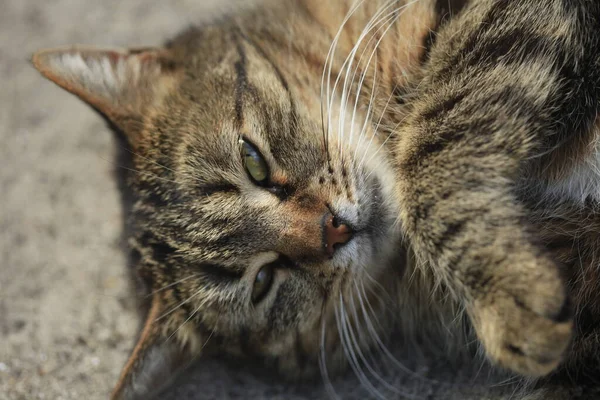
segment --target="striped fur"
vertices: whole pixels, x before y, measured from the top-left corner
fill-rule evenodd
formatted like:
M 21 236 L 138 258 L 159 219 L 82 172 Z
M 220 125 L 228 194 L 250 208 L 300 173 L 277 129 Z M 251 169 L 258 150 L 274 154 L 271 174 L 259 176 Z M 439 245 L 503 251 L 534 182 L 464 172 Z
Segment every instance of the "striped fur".
M 430 343 L 443 342 L 453 358 L 467 347 L 471 327 L 492 363 L 526 377 L 573 377 L 578 383 L 600 371 L 600 284 L 598 262 L 597 122 L 600 99 L 600 5 L 594 0 L 424 0 L 366 1 L 275 0 L 185 32 L 162 49 L 102 51 L 77 48 L 37 53 L 32 61 L 43 74 L 92 105 L 125 134 L 131 146 L 134 170 L 129 180 L 135 194 L 132 243 L 138 273 L 153 294 L 153 306 L 143 335 L 116 388 L 114 398 L 143 398 L 173 371 L 202 353 L 219 352 L 256 358 L 293 378 L 306 378 L 320 371 L 331 373 L 349 363 L 362 379 L 363 352 L 380 345 L 395 328 L 407 338 L 430 337 Z M 323 251 L 322 217 L 331 211 L 355 229 L 355 238 L 329 258 Z M 240 137 L 253 142 L 268 163 L 272 188 L 257 187 L 244 171 L 239 144 Z M 260 305 L 250 303 L 251 282 L 262 265 L 278 261 L 273 287 Z M 169 361 L 162 370 L 154 361 L 161 350 Z M 165 340 L 173 340 L 180 346 L 164 346 Z

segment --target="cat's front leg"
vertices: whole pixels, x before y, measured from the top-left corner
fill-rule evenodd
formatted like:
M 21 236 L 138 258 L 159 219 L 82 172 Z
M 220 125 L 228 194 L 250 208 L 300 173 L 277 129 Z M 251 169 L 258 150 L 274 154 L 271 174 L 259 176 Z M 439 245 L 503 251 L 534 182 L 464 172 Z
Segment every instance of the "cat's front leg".
M 415 93 L 412 113 L 398 133 L 397 156 L 402 227 L 419 257 L 464 305 L 489 358 L 500 365 L 527 376 L 542 376 L 557 368 L 570 342 L 573 328 L 566 286 L 558 266 L 537 243 L 536 233 L 527 225 L 524 210 L 516 199 L 515 184 L 532 158 L 583 133 L 596 114 L 600 77 L 596 68 L 600 9 L 598 3 L 580 0 L 570 2 L 538 0 L 518 1 L 481 0 L 474 3 L 440 32 L 425 67 L 425 76 Z
M 485 157 L 469 152 L 464 144 L 456 144 L 434 156 L 419 155 L 420 160 L 401 162 L 399 195 L 402 203 L 401 221 L 415 251 L 424 262 L 420 267 L 433 268 L 433 273 L 466 308 L 481 342 L 491 360 L 504 367 L 528 376 L 540 376 L 551 372 L 560 362 L 571 338 L 572 322 L 568 305 L 566 288 L 557 265 L 535 245 L 535 232 L 529 231 L 524 223 L 523 211 L 512 194 L 507 179 L 499 176 L 496 172 L 504 161 L 493 154 Z

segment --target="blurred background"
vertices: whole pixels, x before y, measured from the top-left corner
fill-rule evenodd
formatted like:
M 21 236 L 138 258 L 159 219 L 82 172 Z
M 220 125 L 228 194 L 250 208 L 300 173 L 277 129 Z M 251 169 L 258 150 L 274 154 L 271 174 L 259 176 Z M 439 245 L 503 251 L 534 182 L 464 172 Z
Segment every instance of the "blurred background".
M 105 46 L 143 46 L 160 44 L 188 26 L 222 13 L 223 9 L 249 5 L 245 0 L 189 0 L 152 1 L 141 0 L 0 0 L 0 399 L 106 399 L 133 345 L 139 322 L 134 298 L 129 286 L 122 240 L 123 214 L 117 178 L 119 145 L 99 116 L 78 100 L 44 79 L 29 65 L 29 56 L 37 49 L 78 43 Z M 216 360 L 203 360 L 178 380 L 162 399 L 316 399 L 329 397 L 320 379 L 311 385 L 290 385 L 257 373 L 255 368 L 228 365 Z M 386 380 L 394 387 L 421 398 L 450 399 L 449 386 L 430 381 L 429 377 L 448 382 L 455 382 L 462 379 L 454 368 L 423 362 L 410 367 L 428 379 L 415 380 L 392 368 Z M 351 374 L 333 383 L 334 391 L 339 398 L 366 398 L 357 378 Z M 452 390 L 456 399 L 465 399 L 467 391 L 473 398 L 482 399 L 480 388 L 474 385 Z M 399 390 L 381 391 L 389 398 L 402 398 Z

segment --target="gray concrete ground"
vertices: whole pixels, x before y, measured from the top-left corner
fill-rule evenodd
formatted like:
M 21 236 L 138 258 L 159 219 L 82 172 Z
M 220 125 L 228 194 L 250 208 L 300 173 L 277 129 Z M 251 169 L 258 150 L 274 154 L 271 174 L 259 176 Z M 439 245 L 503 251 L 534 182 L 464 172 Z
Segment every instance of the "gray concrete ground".
M 125 0 L 0 0 L 0 343 L 0 399 L 105 399 L 132 345 L 138 324 L 134 298 L 128 285 L 125 256 L 121 248 L 122 218 L 121 200 L 115 175 L 118 145 L 100 118 L 77 100 L 40 77 L 28 63 L 28 57 L 35 49 L 75 43 L 120 46 L 158 44 L 191 23 L 209 17 L 207 10 L 222 2 L 215 0 L 173 0 L 167 1 Z M 326 397 L 322 383 L 297 387 L 252 374 L 252 368 L 230 366 L 218 361 L 201 361 L 160 398 L 171 399 L 309 399 Z M 483 398 L 477 385 L 469 385 L 460 390 L 450 390 L 445 386 L 407 378 L 393 372 L 387 378 L 395 386 L 429 399 L 468 398 Z M 334 384 L 339 398 L 364 398 L 364 391 L 358 390 L 356 377 L 350 375 Z M 450 368 L 433 368 L 428 362 L 418 365 L 419 371 L 432 370 L 428 376 L 452 382 L 458 379 Z M 399 394 L 387 392 L 389 398 L 401 398 Z

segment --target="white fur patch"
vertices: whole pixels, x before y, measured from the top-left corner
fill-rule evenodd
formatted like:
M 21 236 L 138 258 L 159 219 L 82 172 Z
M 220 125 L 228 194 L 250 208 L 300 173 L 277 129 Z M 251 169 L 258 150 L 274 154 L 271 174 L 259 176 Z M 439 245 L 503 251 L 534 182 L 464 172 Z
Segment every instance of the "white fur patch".
M 63 78 L 69 81 L 80 84 L 90 92 L 106 96 L 109 96 L 117 91 L 120 86 L 121 79 L 116 75 L 108 58 L 84 58 L 80 53 L 64 53 L 52 59 L 52 66 L 54 70 L 58 71 Z
M 595 200 L 600 201 L 600 138 L 597 137 L 600 133 L 600 129 L 596 129 L 596 138 L 590 144 L 593 148 L 583 162 L 575 166 L 569 174 L 559 181 L 548 186 L 547 193 L 551 196 L 567 199 L 582 203 L 588 198 Z
M 48 57 L 48 67 L 63 80 L 72 84 L 93 95 L 109 99 L 117 99 L 127 88 L 136 84 L 140 80 L 142 65 L 136 57 L 130 57 L 123 54 L 112 60 L 109 53 L 86 54 L 86 52 L 72 51 L 58 52 Z

